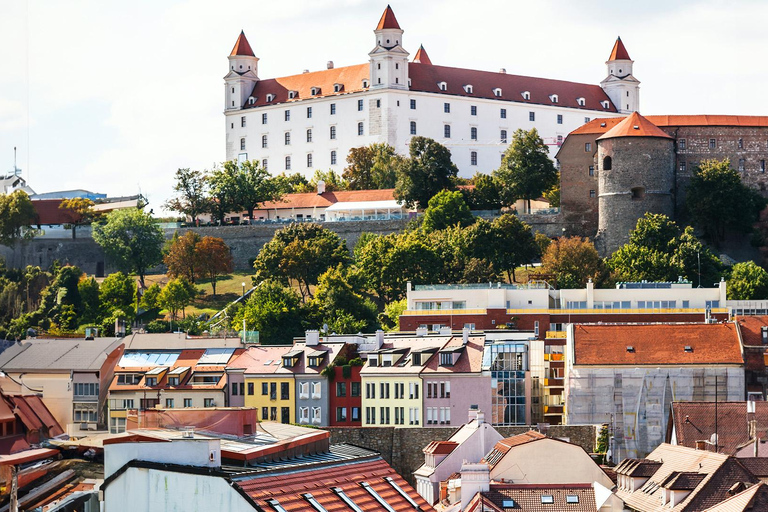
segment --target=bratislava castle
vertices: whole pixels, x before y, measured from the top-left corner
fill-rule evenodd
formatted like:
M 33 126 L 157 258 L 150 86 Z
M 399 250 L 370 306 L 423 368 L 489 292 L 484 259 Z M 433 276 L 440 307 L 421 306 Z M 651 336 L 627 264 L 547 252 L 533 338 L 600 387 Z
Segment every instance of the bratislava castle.
M 429 137 L 448 147 L 461 176 L 469 177 L 478 171 L 488 173 L 497 168 L 515 129 L 536 127 L 553 154 L 566 135 L 592 118 L 617 116 L 638 110 L 639 82 L 632 75 L 632 62 L 620 38 L 616 41 L 607 63 L 608 76 L 598 85 L 507 74 L 505 69 L 493 72 L 434 65 L 422 46 L 411 61 L 404 47 L 403 33 L 392 9 L 388 5 L 374 31 L 375 39 L 368 63 L 336 68 L 331 61 L 324 70 L 271 79 L 259 79 L 257 58 L 242 31 L 229 57 L 229 71 L 225 78 L 226 156 L 228 160 L 259 160 L 271 173 L 300 172 L 310 177 L 316 169 L 343 171 L 349 149 L 376 143 L 389 143 L 398 153 L 407 154 L 410 138 L 416 135 Z

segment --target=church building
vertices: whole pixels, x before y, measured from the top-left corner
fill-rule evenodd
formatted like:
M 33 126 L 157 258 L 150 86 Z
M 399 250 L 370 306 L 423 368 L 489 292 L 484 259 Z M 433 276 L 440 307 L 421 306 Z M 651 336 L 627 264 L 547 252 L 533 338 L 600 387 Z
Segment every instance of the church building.
M 226 156 L 228 160 L 257 160 L 272 173 L 299 172 L 311 177 L 316 169 L 343 171 L 349 149 L 376 143 L 388 143 L 400 154 L 407 154 L 410 138 L 417 135 L 432 138 L 449 148 L 462 177 L 469 177 L 478 172 L 488 173 L 497 168 L 515 130 L 536 128 L 554 155 L 568 133 L 596 118 L 614 117 L 633 112 L 639 109 L 639 82 L 632 74 L 632 62 L 621 40 L 617 40 L 607 62 L 608 76 L 598 85 L 507 74 L 505 69 L 494 72 L 458 68 L 434 64 L 422 45 L 410 60 L 401 28 L 392 9 L 388 5 L 374 30 L 373 46 L 366 63 L 338 68 L 329 60 L 326 69 L 278 78 L 260 79 L 258 71 L 258 59 L 242 31 L 229 57 L 229 70 L 225 78 Z

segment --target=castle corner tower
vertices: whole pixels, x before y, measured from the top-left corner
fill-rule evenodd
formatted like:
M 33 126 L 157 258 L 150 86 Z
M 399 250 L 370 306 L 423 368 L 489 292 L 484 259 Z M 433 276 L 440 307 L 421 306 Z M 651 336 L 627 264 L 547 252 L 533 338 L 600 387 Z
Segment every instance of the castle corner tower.
M 628 114 L 639 111 L 639 87 L 640 83 L 632 74 L 634 61 L 630 57 L 620 37 L 618 37 L 614 45 L 608 60 L 606 63 L 608 75 L 600 84 L 602 88 L 614 104 L 620 113 Z
M 258 79 L 258 59 L 255 55 L 243 31 L 242 30 L 228 58 L 230 70 L 224 78 L 225 82 L 225 110 L 237 110 L 242 108 L 248 100 Z

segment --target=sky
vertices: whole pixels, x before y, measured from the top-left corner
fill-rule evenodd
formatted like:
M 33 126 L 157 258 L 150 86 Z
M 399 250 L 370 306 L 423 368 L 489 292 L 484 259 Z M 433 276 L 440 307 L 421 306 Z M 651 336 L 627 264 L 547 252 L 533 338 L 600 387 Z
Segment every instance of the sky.
M 387 3 L 368 0 L 293 0 L 289 2 L 185 0 L 134 0 L 127 2 L 96 0 L 0 0 L 0 173 L 13 169 L 13 147 L 18 147 L 18 164 L 31 187 L 38 193 L 82 188 L 115 196 L 143 193 L 156 213 L 170 194 L 176 168 L 208 169 L 225 158 L 223 78 L 227 71 L 227 58 L 242 28 L 258 58 L 261 79 L 301 73 L 303 69 L 320 70 L 332 59 L 337 67 L 366 62 L 374 43 L 373 31 Z M 508 73 L 597 84 L 606 76 L 605 62 L 617 36 L 621 36 L 634 63 L 634 76 L 641 81 L 640 104 L 642 114 L 701 114 L 768 115 L 768 32 L 764 27 L 768 14 L 767 0 L 652 0 L 636 1 L 614 0 L 462 0 L 393 0 L 391 5 L 404 32 L 403 46 L 412 56 L 422 43 L 434 64 L 494 71 L 505 67 Z

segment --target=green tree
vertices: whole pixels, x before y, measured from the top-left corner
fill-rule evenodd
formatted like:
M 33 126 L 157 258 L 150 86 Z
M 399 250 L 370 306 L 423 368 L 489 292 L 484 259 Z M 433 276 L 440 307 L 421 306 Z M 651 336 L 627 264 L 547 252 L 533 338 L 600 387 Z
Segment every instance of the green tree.
M 82 277 L 78 284 L 78 290 L 80 297 L 82 307 L 82 311 L 80 315 L 80 324 L 98 322 L 100 315 L 100 286 L 94 277 Z
M 254 217 L 254 210 L 266 202 L 279 200 L 284 194 L 284 188 L 281 180 L 272 178 L 267 171 L 255 160 L 239 163 L 235 161 L 228 161 L 223 164 L 225 171 L 222 175 L 228 179 L 234 179 L 232 183 L 225 185 L 225 188 L 234 191 L 233 203 L 237 208 L 247 211 L 249 219 L 252 221 Z M 213 183 L 215 184 L 215 177 Z
M 72 219 L 71 223 L 72 227 L 72 238 L 76 240 L 76 228 L 80 225 L 86 225 L 92 223 L 100 214 L 94 210 L 94 203 L 92 200 L 85 198 L 74 198 L 70 199 L 63 199 L 59 205 L 59 209 L 69 210 L 75 214 Z
M 527 130 L 517 129 L 513 135 L 511 144 L 503 156 L 501 166 L 492 174 L 499 184 L 501 198 L 504 205 L 511 206 L 519 199 L 526 199 L 528 212 L 530 209 L 530 201 L 539 197 L 557 183 L 557 170 L 548 155 L 548 148 L 539 135 L 537 129 Z
M 93 237 L 96 242 L 104 251 L 108 258 L 114 262 L 121 271 L 137 273 L 142 288 L 146 287 L 144 279 L 148 269 L 162 262 L 162 248 L 164 240 L 163 233 L 155 219 L 149 214 L 139 209 L 124 209 L 113 211 L 106 215 L 104 221 L 94 224 Z
M 557 283 L 558 288 L 584 288 L 589 279 L 599 284 L 604 278 L 604 266 L 593 244 L 588 240 L 577 237 L 562 237 L 551 242 L 542 257 L 542 272 L 554 276 Z
M 176 195 L 167 201 L 164 206 L 168 210 L 179 212 L 186 217 L 190 218 L 193 224 L 197 225 L 199 215 L 206 212 L 211 208 L 206 193 L 207 183 L 204 173 L 186 168 L 181 168 L 176 171 L 173 189 Z
M 241 325 L 245 319 L 247 330 L 259 330 L 261 343 L 267 345 L 292 344 L 294 337 L 299 336 L 304 332 L 303 312 L 300 298 L 294 290 L 283 286 L 278 281 L 268 280 L 261 283 L 251 295 L 244 306 L 238 310 L 233 319 L 234 325 Z
M 458 169 L 451 160 L 451 152 L 444 146 L 429 138 L 416 136 L 410 139 L 409 150 L 409 158 L 398 168 L 396 185 L 394 193 L 395 198 L 409 207 L 417 207 L 424 208 L 432 197 L 442 190 L 452 190 L 456 189 L 454 181 L 458 173 Z
M 316 191 L 320 181 L 324 182 L 326 192 L 342 191 L 348 189 L 348 184 L 344 178 L 333 170 L 324 171 L 320 170 L 315 170 L 314 174 L 309 183 L 310 187 L 310 192 Z
M 159 301 L 159 297 L 161 292 L 161 288 L 159 284 L 155 283 L 145 289 L 142 294 L 139 304 L 139 307 L 146 311 L 152 310 L 160 307 Z
M 536 243 L 530 226 L 520 221 L 515 215 L 506 214 L 494 219 L 491 224 L 492 245 L 489 260 L 496 270 L 507 273 L 507 277 L 510 282 L 516 281 L 515 268 L 532 263 L 539 255 L 539 247 Z
M 103 316 L 111 316 L 114 310 L 119 310 L 124 313 L 126 318 L 133 318 L 135 314 L 136 287 L 134 279 L 121 272 L 116 272 L 106 277 L 99 287 L 99 299 Z
M 193 284 L 183 277 L 179 277 L 169 281 L 162 289 L 158 297 L 158 302 L 160 306 L 168 310 L 171 314 L 171 319 L 176 320 L 180 309 L 183 313 L 183 317 L 185 317 L 185 309 L 193 300 L 197 292 Z
M 23 190 L 17 190 L 10 194 L 0 195 L 0 244 L 12 247 L 17 240 L 24 238 L 30 238 L 35 235 L 32 230 L 24 230 L 24 228 L 29 228 L 35 220 L 36 214 L 33 204 L 28 195 Z
M 347 271 L 341 266 L 326 270 L 324 274 L 319 277 L 317 289 L 313 302 L 319 313 L 323 324 L 327 324 L 332 332 L 342 333 L 369 332 L 378 328 L 377 313 L 376 305 L 370 300 L 357 293 L 350 282 Z
M 404 298 L 398 301 L 394 301 L 387 304 L 384 309 L 383 317 L 386 321 L 383 326 L 386 331 L 399 331 L 399 318 L 407 308 L 407 299 Z
M 768 272 L 764 269 L 751 261 L 738 263 L 733 266 L 731 276 L 728 280 L 727 287 L 727 300 L 761 300 L 768 299 Z
M 350 190 L 362 190 L 394 188 L 396 183 L 396 169 L 403 163 L 403 158 L 397 155 L 393 147 L 385 143 L 375 143 L 368 146 L 351 148 L 347 157 L 348 166 L 343 170 L 343 177 L 348 184 Z
M 312 297 L 311 286 L 316 285 L 319 277 L 329 268 L 348 263 L 350 258 L 345 241 L 335 233 L 315 223 L 296 223 L 276 231 L 272 239 L 266 243 L 254 261 L 255 274 L 254 283 L 269 279 L 274 279 L 286 286 L 292 281 L 296 282 L 304 300 Z
M 556 183 L 548 190 L 544 192 L 543 196 L 547 201 L 552 208 L 556 208 L 560 207 L 560 196 L 561 198 L 560 189 L 560 175 L 558 171 L 557 179 Z
M 471 181 L 472 187 L 467 187 L 462 189 L 462 193 L 464 193 L 466 201 L 471 210 L 499 210 L 502 206 L 498 184 L 492 175 L 477 172 L 473 177 Z
M 686 206 L 694 223 L 704 230 L 705 236 L 711 243 L 718 244 L 724 239 L 726 232 L 730 230 L 742 233 L 749 233 L 760 212 L 766 205 L 765 199 L 757 192 L 743 184 L 739 173 L 731 168 L 729 159 L 719 160 L 705 160 L 695 168 L 687 189 Z
M 429 200 L 427 209 L 425 210 L 422 228 L 427 232 L 444 229 L 450 226 L 458 225 L 462 227 L 468 226 L 474 222 L 474 218 L 463 197 L 461 192 L 455 191 L 442 190 Z

